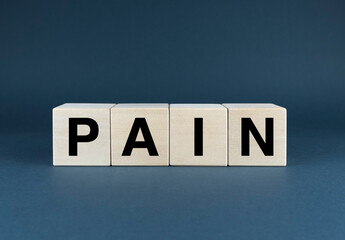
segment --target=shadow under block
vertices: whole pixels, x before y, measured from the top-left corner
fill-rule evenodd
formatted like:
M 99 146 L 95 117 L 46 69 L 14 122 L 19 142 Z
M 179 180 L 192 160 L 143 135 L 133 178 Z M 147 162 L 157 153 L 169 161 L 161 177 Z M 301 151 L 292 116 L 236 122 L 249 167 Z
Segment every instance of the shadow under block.
M 228 108 L 228 127 L 229 131 L 228 138 L 229 146 L 228 150 L 229 154 L 229 166 L 286 166 L 286 134 L 287 122 L 286 109 L 282 107 L 272 104 L 222 104 Z
M 112 165 L 131 166 L 169 166 L 169 104 L 119 104 L 111 109 L 111 135 L 112 157 Z
M 170 104 L 170 165 L 181 166 L 227 166 L 227 109 L 219 104 Z
M 66 103 L 53 109 L 53 165 L 58 166 L 110 166 L 110 110 L 115 104 L 70 104 Z

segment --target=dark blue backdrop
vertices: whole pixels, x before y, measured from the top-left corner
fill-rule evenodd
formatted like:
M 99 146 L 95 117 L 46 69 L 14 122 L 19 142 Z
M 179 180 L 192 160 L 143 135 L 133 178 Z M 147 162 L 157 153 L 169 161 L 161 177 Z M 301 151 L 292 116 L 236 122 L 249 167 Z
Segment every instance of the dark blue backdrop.
M 309 121 L 320 123 L 327 121 L 340 123 L 345 121 L 345 103 L 343 95 L 345 88 L 345 1 L 297 1 L 83 1 L 0 1 L 0 39 L 1 119 L 8 125 L 25 128 L 29 127 L 50 129 L 51 125 L 49 111 L 55 106 L 65 102 L 254 102 L 273 102 L 288 107 L 290 124 L 299 124 Z
M 286 0 L 282 1 L 0 1 L 0 238 L 5 239 L 76 239 L 81 238 L 158 239 L 228 239 L 233 237 L 239 239 L 261 238 L 268 239 L 345 239 L 345 189 L 345 142 L 343 125 L 345 121 L 345 1 L 317 1 Z M 55 168 L 51 166 L 51 108 L 65 102 L 165 102 L 169 103 L 190 102 L 220 103 L 225 102 L 272 102 L 288 108 L 288 167 L 284 168 L 93 168 Z

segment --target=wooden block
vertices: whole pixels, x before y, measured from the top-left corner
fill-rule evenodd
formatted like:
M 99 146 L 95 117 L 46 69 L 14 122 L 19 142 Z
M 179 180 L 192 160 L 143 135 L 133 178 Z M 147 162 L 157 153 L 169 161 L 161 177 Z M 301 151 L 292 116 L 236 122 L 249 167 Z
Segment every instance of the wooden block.
M 70 104 L 66 103 L 53 109 L 53 165 L 58 166 L 76 165 L 83 166 L 110 166 L 110 108 L 114 106 L 114 104 Z
M 112 165 L 131 165 L 142 166 L 146 165 L 151 166 L 169 166 L 169 104 L 119 104 L 111 109 L 111 125 L 112 147 Z
M 170 104 L 170 165 L 174 165 L 219 166 L 227 166 L 227 109 L 219 104 Z
M 286 166 L 286 109 L 282 107 L 272 104 L 225 104 L 223 105 L 228 108 L 229 149 L 229 166 Z

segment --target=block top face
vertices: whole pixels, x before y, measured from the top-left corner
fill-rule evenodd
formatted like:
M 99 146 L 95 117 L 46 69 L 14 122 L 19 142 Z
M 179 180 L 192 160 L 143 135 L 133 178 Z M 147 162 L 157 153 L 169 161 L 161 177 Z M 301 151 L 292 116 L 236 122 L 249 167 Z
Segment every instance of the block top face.
M 219 104 L 170 104 L 170 109 L 203 109 L 214 110 L 225 109 L 225 107 Z
M 168 108 L 169 106 L 169 104 L 165 103 L 130 103 L 131 104 L 125 103 L 120 103 L 122 104 L 118 104 L 113 108 L 120 109 L 151 109 Z
M 282 107 L 274 104 L 268 103 L 257 103 L 259 104 L 253 103 L 246 103 L 240 104 L 242 103 L 230 104 L 225 103 L 222 105 L 226 107 L 226 108 L 235 110 L 238 109 L 270 109 L 274 108 L 279 109 L 286 109 Z
M 64 104 L 56 107 L 53 109 L 108 109 L 112 108 L 115 104 L 97 103 L 66 103 Z

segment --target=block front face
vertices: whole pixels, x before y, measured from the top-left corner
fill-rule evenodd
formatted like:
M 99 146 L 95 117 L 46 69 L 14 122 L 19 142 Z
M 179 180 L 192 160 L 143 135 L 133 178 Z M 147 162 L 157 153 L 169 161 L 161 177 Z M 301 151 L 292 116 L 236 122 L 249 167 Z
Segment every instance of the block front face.
M 228 108 L 229 130 L 229 150 L 229 166 L 286 166 L 286 109 L 273 104 L 224 104 L 224 106 Z
M 56 166 L 110 166 L 110 108 L 115 104 L 65 104 L 53 109 L 53 164 Z
M 227 166 L 227 109 L 219 104 L 170 104 L 170 165 L 181 166 Z
M 137 166 L 169 166 L 169 104 L 117 104 L 111 111 L 112 161 L 112 165 L 120 165 L 124 166 L 128 165 Z

